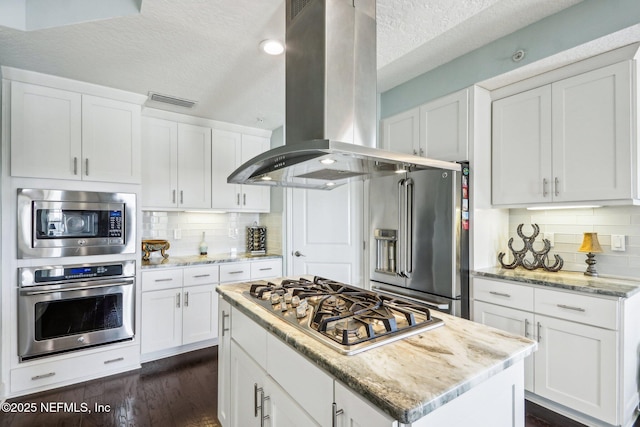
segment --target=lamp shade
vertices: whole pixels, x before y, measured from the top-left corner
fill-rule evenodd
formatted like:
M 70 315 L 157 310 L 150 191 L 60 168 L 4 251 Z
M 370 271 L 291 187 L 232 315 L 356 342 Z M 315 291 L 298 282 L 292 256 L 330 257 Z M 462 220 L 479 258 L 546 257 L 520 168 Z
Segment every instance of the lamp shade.
M 600 245 L 597 237 L 597 233 L 591 233 L 585 232 L 583 238 L 582 244 L 578 250 L 579 252 L 594 253 L 599 253 L 603 252 L 603 251 Z

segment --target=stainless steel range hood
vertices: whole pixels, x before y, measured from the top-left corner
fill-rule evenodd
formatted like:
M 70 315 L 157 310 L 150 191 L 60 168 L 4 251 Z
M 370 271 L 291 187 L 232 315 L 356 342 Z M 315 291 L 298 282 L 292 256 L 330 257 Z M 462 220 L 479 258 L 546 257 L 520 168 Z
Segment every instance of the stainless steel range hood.
M 377 117 L 375 0 L 286 0 L 286 102 L 285 145 L 268 151 L 246 162 L 228 177 L 228 183 L 272 185 L 303 188 L 332 189 L 346 182 L 411 170 L 431 168 L 461 170 L 458 164 L 376 149 Z

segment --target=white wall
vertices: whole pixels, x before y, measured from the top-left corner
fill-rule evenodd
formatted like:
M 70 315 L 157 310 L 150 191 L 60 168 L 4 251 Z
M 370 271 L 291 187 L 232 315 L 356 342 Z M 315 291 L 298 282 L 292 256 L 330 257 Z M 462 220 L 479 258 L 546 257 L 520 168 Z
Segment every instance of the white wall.
M 543 232 L 554 232 L 555 245 L 550 252 L 552 262 L 554 253 L 560 255 L 564 261 L 563 271 L 577 271 L 584 272 L 587 266 L 585 263 L 586 255 L 577 251 L 582 242 L 584 232 L 598 232 L 598 239 L 604 252 L 596 255 L 596 269 L 601 276 L 616 276 L 640 279 L 640 206 L 617 206 L 608 207 L 581 209 L 569 209 L 534 211 L 523 209 L 510 209 L 509 214 L 509 236 L 514 238 L 513 249 L 522 249 L 522 240 L 517 235 L 516 229 L 519 224 L 525 224 L 522 231 L 526 236 L 531 234 L 530 224 L 539 224 L 541 235 L 535 239 L 541 244 Z M 611 251 L 611 234 L 625 235 L 626 251 L 622 252 Z

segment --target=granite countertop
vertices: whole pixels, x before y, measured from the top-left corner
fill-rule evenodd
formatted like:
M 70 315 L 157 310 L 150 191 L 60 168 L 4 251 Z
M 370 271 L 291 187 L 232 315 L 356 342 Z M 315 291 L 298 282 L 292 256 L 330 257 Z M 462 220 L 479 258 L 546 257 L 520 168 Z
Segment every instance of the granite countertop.
M 587 276 L 580 272 L 548 272 L 541 270 L 535 271 L 530 271 L 522 268 L 510 269 L 506 269 L 498 267 L 477 270 L 472 272 L 473 275 L 493 278 L 510 280 L 525 283 L 586 293 L 626 298 L 640 292 L 640 281 L 629 280 L 617 278 L 597 277 Z
M 252 260 L 275 259 L 283 258 L 277 254 L 253 255 L 242 253 L 233 256 L 228 254 L 212 254 L 204 256 L 197 255 L 189 256 L 170 256 L 166 259 L 159 256 L 152 255 L 148 261 L 143 260 L 141 265 L 143 269 L 149 268 L 170 267 L 178 267 L 194 265 L 212 264 L 247 261 Z
M 290 325 L 243 295 L 249 288 L 248 282 L 217 286 L 217 291 L 233 306 L 315 363 L 322 369 L 345 384 L 402 424 L 414 422 L 494 375 L 523 359 L 537 349 L 537 342 L 460 318 L 437 312 L 434 316 L 443 319 L 444 326 L 350 356 L 343 355 Z

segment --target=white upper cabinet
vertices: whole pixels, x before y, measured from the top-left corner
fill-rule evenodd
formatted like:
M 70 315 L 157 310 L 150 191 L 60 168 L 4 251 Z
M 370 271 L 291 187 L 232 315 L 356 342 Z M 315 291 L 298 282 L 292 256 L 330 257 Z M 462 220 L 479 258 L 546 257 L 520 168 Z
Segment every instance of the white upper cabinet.
M 492 148 L 492 204 L 541 203 L 551 199 L 551 117 L 550 113 L 551 103 L 551 86 L 545 86 L 493 102 Z
M 387 150 L 406 154 L 423 155 L 420 151 L 420 111 L 418 107 L 413 109 L 382 120 L 383 140 L 383 148 Z
M 628 200 L 637 198 L 632 181 L 637 166 L 632 157 L 632 93 L 631 61 L 625 61 L 572 77 L 535 89 L 498 100 L 493 103 L 492 176 L 492 201 L 494 205 L 526 205 L 544 203 L 605 202 L 609 200 Z
M 471 89 L 465 89 L 388 118 L 382 120 L 383 148 L 392 151 L 423 156 L 429 158 L 450 161 L 459 161 L 468 160 L 470 103 Z
M 81 179 L 79 168 L 82 154 L 81 94 L 13 81 L 11 85 L 11 172 L 12 176 L 67 179 Z
M 166 120 L 145 117 L 143 127 L 143 147 L 145 154 L 142 163 L 142 208 L 211 208 L 211 128 L 178 123 Z
M 227 178 L 238 166 L 269 149 L 269 138 L 223 130 L 213 129 L 212 186 L 213 191 L 212 208 L 234 211 L 269 212 L 270 208 L 270 189 L 266 186 L 260 186 L 233 184 L 227 183 Z
M 11 81 L 11 176 L 131 183 L 140 183 L 140 105 L 37 85 Z
M 212 153 L 211 138 L 211 129 L 207 127 L 178 123 L 178 177 L 179 181 L 178 206 L 186 208 L 211 208 L 211 157 Z
M 428 158 L 451 161 L 459 161 L 468 160 L 469 120 L 469 89 L 465 89 L 423 105 L 419 108 L 420 118 L 420 154 Z

